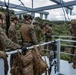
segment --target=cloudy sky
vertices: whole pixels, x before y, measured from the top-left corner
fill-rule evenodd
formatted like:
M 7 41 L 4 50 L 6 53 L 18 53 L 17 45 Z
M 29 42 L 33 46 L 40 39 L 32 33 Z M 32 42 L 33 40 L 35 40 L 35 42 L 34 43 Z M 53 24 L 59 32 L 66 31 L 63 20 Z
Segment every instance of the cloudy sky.
M 48 19 L 51 20 L 65 20 L 64 14 L 62 8 L 60 8 L 56 9 L 48 10 L 46 11 L 50 13 L 49 14 Z M 49 0 L 33 0 L 35 2 L 33 3 L 34 5 L 33 4 L 34 8 L 45 6 L 50 5 L 56 4 L 55 3 Z M 66 19 L 68 20 L 71 19 L 69 20 L 74 19 L 76 18 L 76 6 L 74 6 L 72 13 L 72 15 L 68 14 L 68 17 L 66 14 Z M 31 9 L 32 5 L 32 0 L 23 0 L 22 1 L 26 7 L 30 7 Z M 10 3 L 17 4 L 17 5 L 21 4 L 19 0 L 10 0 Z M 74 1 L 72 0 L 64 0 L 63 1 L 67 2 L 70 1 Z M 36 17 L 40 15 L 38 14 L 36 14 Z M 4 0 L 0 0 L 3 1 L 4 1 Z M 6 0 L 7 1 L 9 0 Z M 65 11 L 65 13 L 66 13 L 66 12 Z

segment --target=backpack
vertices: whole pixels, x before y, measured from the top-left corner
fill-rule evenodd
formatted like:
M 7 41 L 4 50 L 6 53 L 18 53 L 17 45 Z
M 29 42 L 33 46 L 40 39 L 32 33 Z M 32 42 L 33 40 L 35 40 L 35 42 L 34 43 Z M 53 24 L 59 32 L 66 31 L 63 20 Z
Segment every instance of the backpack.
M 48 67 L 45 61 L 42 59 L 37 47 L 35 45 L 33 51 L 32 49 L 33 59 L 34 67 L 35 75 L 40 75 L 47 70 L 47 66 Z

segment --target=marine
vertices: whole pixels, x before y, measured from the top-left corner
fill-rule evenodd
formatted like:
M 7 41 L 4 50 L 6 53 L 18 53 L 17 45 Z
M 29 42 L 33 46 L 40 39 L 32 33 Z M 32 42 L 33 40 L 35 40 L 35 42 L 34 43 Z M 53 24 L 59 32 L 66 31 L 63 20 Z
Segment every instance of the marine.
M 24 17 L 25 23 L 21 26 L 20 31 L 22 38 L 22 45 L 26 47 L 28 47 L 38 44 L 37 38 L 35 32 L 33 25 L 31 24 L 33 19 L 33 17 L 29 14 L 25 14 Z M 33 63 L 32 64 L 31 62 L 33 62 L 33 58 L 31 58 L 31 61 L 29 64 L 29 61 L 27 66 L 24 66 L 23 71 L 23 75 L 27 75 L 25 74 L 30 75 L 36 75 L 34 74 L 34 70 L 33 66 L 34 68 Z M 28 69 L 28 72 L 26 72 L 26 69 Z M 28 66 L 31 65 L 31 68 Z M 29 59 L 28 55 L 27 58 Z M 27 53 L 29 53 L 28 51 Z M 26 60 L 25 62 L 27 62 Z M 30 51 L 31 51 L 31 50 L 30 49 Z M 31 55 L 31 54 L 30 53 L 30 55 Z M 25 55 L 24 54 L 24 56 L 25 56 Z
M 44 22 L 43 32 L 45 36 L 45 42 L 51 41 L 52 39 L 52 29 L 47 22 L 45 24 Z M 51 49 L 50 44 L 49 43 L 48 48 L 50 51 Z M 44 48 L 47 49 L 47 45 L 46 44 Z
M 11 49 L 11 50 L 22 49 L 23 52 L 26 48 L 24 48 L 10 40 L 7 36 L 2 27 L 3 27 L 3 23 L 4 17 L 0 12 L 0 57 L 4 58 L 4 62 L 5 68 L 4 67 L 5 71 L 5 75 L 7 75 L 8 70 L 8 66 L 7 57 L 6 58 L 7 55 L 5 51 L 7 50 L 5 50 L 7 47 Z
M 11 22 L 10 26 L 8 30 L 8 36 L 13 42 L 18 43 L 18 39 L 17 34 L 16 26 L 18 22 L 18 18 L 15 16 L 11 16 Z
M 73 38 L 71 39 L 76 41 L 76 20 L 72 20 L 71 23 L 70 32 L 73 37 Z M 76 48 L 74 47 L 72 47 L 72 48 L 70 53 L 74 55 L 75 55 L 75 56 L 70 56 L 70 61 L 68 62 L 73 62 L 73 68 L 76 68 L 76 53 Z M 76 46 L 76 42 L 71 43 L 73 44 L 73 46 Z
M 38 44 L 38 42 L 35 32 L 33 25 L 31 25 L 33 18 L 31 15 L 27 14 L 25 15 L 24 16 L 25 24 L 22 25 L 20 29 L 20 32 L 22 36 L 23 44 L 23 45 L 27 47 L 28 46 L 34 45 Z
M 3 27 L 3 22 L 4 18 L 2 17 L 4 17 L 0 12 L 0 51 L 3 51 L 1 52 L 0 53 L 4 53 L 2 52 L 6 53 L 5 52 L 6 47 L 8 47 L 11 49 L 15 49 L 13 50 L 20 48 L 21 48 L 21 46 L 11 41 L 6 35 L 2 27 Z M 5 69 L 5 75 L 7 75 L 8 70 L 7 57 L 4 61 Z
M 18 19 L 14 14 L 12 17 L 11 15 L 11 22 L 10 26 L 8 30 L 8 36 L 14 43 L 18 43 L 18 39 L 17 34 L 16 26 L 19 20 Z M 15 54 L 11 54 L 10 60 L 10 64 L 11 68 L 17 64 L 15 62 L 17 61 L 16 57 L 17 59 L 17 53 Z
M 43 30 L 40 28 L 39 23 L 39 22 L 35 20 L 33 24 L 35 31 L 38 42 L 39 43 L 41 43 L 43 35 Z

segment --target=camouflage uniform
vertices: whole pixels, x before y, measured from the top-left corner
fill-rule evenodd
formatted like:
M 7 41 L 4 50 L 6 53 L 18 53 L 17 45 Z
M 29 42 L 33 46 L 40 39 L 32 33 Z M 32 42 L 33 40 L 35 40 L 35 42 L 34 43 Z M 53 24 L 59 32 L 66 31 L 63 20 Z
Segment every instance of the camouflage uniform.
M 16 16 L 12 16 L 11 18 L 11 22 L 12 21 L 8 31 L 8 36 L 13 42 L 18 43 L 17 32 L 15 27 L 18 20 Z M 17 58 L 16 60 L 17 54 L 12 54 L 11 56 L 10 63 L 11 68 L 12 67 L 16 65 L 15 62 L 16 64 Z
M 26 21 L 24 25 L 21 26 L 20 30 L 22 37 L 23 41 L 23 45 L 27 47 L 28 46 L 29 46 L 33 45 L 38 44 L 37 38 L 36 37 L 34 28 L 31 24 L 30 22 Z M 30 16 L 26 17 L 28 16 L 25 17 L 28 18 Z M 24 17 L 24 19 L 25 19 L 25 18 Z
M 2 28 L 0 26 L 0 43 L 3 45 L 1 46 L 8 47 L 11 49 L 16 49 L 22 47 L 17 44 L 13 42 L 9 39 L 8 38 Z M 4 51 L 3 48 L 2 50 Z
M 10 23 L 13 25 L 10 25 L 8 32 L 8 36 L 13 42 L 18 43 L 17 32 L 15 28 L 15 27 L 14 23 Z
M 0 28 L 0 49 L 1 51 L 5 51 L 5 47 L 8 47 L 12 49 L 16 49 L 20 48 L 20 46 L 13 42 L 9 39 L 8 38 L 5 33 L 5 31 L 4 33 L 2 28 Z M 6 70 L 5 68 L 5 74 L 7 75 L 8 68 L 7 65 L 7 59 L 5 60 L 6 68 L 5 66 Z
M 76 68 L 76 50 L 75 52 L 76 48 L 74 47 L 72 47 L 71 52 L 71 54 L 75 54 L 75 56 L 70 56 L 70 61 L 68 62 L 73 62 L 73 68 Z M 72 35 L 72 36 L 76 37 L 76 20 L 72 20 L 71 22 L 71 26 L 70 31 Z M 74 45 L 72 46 L 76 46 L 76 42 L 71 43 Z M 73 38 L 71 39 L 76 41 L 76 38 Z
M 22 43 L 23 43 L 23 46 L 29 47 L 29 46 L 35 45 L 39 43 L 38 42 L 35 34 L 35 31 L 33 25 L 31 25 L 32 17 L 31 15 L 28 15 L 28 14 L 24 15 L 24 18 L 26 22 L 25 22 L 25 24 L 21 26 L 20 31 L 22 36 L 22 40 L 24 41 Z M 26 66 L 24 66 L 23 70 L 28 68 Z M 27 75 L 34 75 L 34 72 L 32 72 L 32 74 L 27 74 Z M 34 71 L 33 67 L 32 67 L 32 70 L 31 71 L 33 70 Z M 30 61 L 33 62 L 33 60 Z M 31 63 L 29 63 L 30 65 Z M 28 64 L 27 66 L 29 66 Z M 33 66 L 33 63 L 32 66 Z M 31 72 L 30 72 L 31 73 Z M 26 74 L 25 74 L 26 75 Z
M 45 42 L 51 41 L 52 39 L 52 29 L 49 25 L 47 29 L 46 25 L 48 25 L 48 23 L 45 23 L 45 26 L 43 27 L 43 31 L 45 35 Z M 50 44 L 49 43 L 48 48 L 50 51 L 51 49 Z M 45 45 L 45 49 L 47 49 L 47 45 Z
M 37 38 L 39 44 L 42 40 L 43 33 L 41 32 L 43 32 L 39 25 L 40 24 L 36 21 L 33 23 L 35 31 Z
M 7 37 L 5 33 L 1 27 L 2 25 L 0 23 L 0 51 L 6 52 L 5 51 L 6 47 L 8 47 L 12 49 L 17 49 L 22 47 L 13 42 Z M 4 63 L 5 67 L 5 75 L 7 75 L 8 70 L 7 59 L 4 60 L 5 65 Z M 0 20 L 2 20 L 1 16 L 2 16 L 0 13 Z
M 16 27 L 18 20 L 19 19 L 15 16 L 12 16 L 11 19 L 11 24 L 8 30 L 8 36 L 13 42 L 18 43 L 17 32 Z

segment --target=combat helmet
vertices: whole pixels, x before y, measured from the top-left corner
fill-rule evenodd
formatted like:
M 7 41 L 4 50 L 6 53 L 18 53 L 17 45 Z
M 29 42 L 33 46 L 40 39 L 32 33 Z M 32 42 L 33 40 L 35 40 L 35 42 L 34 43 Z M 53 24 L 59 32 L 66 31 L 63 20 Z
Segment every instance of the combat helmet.
M 49 22 L 44 22 L 43 24 L 45 27 L 48 23 Z
M 18 21 L 20 20 L 14 15 L 12 16 L 11 17 L 11 21 L 17 20 Z
M 75 20 L 71 20 L 71 24 L 74 25 L 76 25 L 76 20 L 74 19 Z
M 25 20 L 31 19 L 32 21 L 33 18 L 34 17 L 29 14 L 27 14 L 23 15 L 23 16 Z
M 36 19 L 33 23 L 34 25 L 38 25 L 39 23 Z

